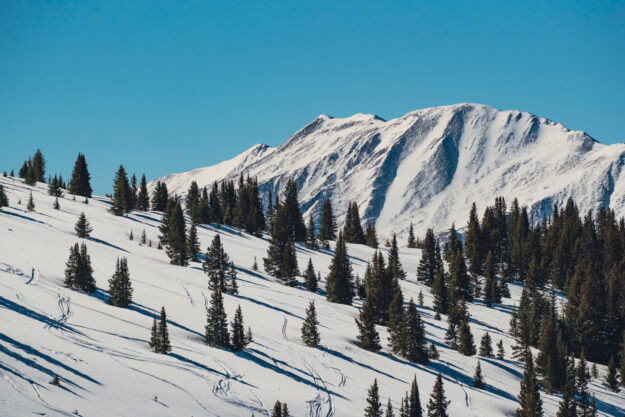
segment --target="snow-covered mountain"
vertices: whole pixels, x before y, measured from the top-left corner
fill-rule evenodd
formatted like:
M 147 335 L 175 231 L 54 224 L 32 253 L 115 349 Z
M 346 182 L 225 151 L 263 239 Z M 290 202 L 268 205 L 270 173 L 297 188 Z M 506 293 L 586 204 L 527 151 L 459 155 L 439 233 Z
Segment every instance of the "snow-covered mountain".
M 240 353 L 209 347 L 203 337 L 209 296 L 208 279 L 197 261 L 185 267 L 171 265 L 165 252 L 139 242 L 142 231 L 155 244 L 162 214 L 154 212 L 136 212 L 120 218 L 109 213 L 110 199 L 95 197 L 85 205 L 80 198 L 60 197 L 60 210 L 53 209 L 54 198 L 48 195 L 45 183 L 27 187 L 20 179 L 0 177 L 11 204 L 0 212 L 0 417 L 32 416 L 209 416 L 230 417 L 269 416 L 275 400 L 287 402 L 293 417 L 362 417 L 369 385 L 377 378 L 383 403 L 390 397 L 395 408 L 416 376 L 423 407 L 427 402 L 437 374 L 442 373 L 451 416 L 513 416 L 524 364 L 511 358 L 511 347 L 515 342 L 508 332 L 510 318 L 520 297 L 521 286 L 511 285 L 512 298 L 490 309 L 480 302 L 469 304 L 471 329 L 477 344 L 486 331 L 496 344 L 501 338 L 506 352 L 505 359 L 466 357 L 445 345 L 446 320 L 434 320 L 430 289 L 414 281 L 421 251 L 402 247 L 399 254 L 408 278 L 400 284 L 407 300 L 423 292 L 425 305 L 417 307 L 425 324 L 426 339 L 436 345 L 441 357 L 427 365 L 415 365 L 392 355 L 388 349 L 386 328 L 378 325 L 383 351 L 375 353 L 361 349 L 356 342 L 357 328 L 353 318 L 358 317 L 361 299 L 350 306 L 327 303 L 323 291 L 333 251 L 313 250 L 297 245 L 297 258 L 302 269 L 310 257 L 316 270 L 321 273 L 320 290 L 313 294 L 303 288 L 301 276 L 299 288 L 285 287 L 262 271 L 251 270 L 255 258 L 261 266 L 267 250 L 267 236 L 257 238 L 227 227 L 198 226 L 198 235 L 204 251 L 217 233 L 238 270 L 239 295 L 223 295 L 229 319 L 240 304 L 246 325 L 252 326 L 255 341 Z M 90 295 L 71 290 L 63 286 L 65 263 L 74 242 L 87 244 L 98 291 Z M 108 283 L 119 257 L 127 257 L 133 290 L 133 302 L 127 309 L 108 305 Z M 589 384 L 601 416 L 622 416 L 625 411 L 625 392 L 613 393 L 601 385 L 607 367 L 599 365 L 599 377 Z M 148 345 L 153 317 L 165 305 L 173 351 L 167 355 L 152 353 Z M 307 305 L 314 299 L 320 324 L 321 346 L 316 349 L 305 346 L 299 336 Z M 347 245 L 353 268 L 361 277 L 375 250 L 363 245 Z M 73 226 L 83 211 L 94 230 L 89 239 L 78 239 Z M 560 397 L 542 393 L 545 415 L 555 415 Z M 483 389 L 472 388 L 472 376 L 479 358 L 486 385 Z M 27 211 L 25 206 L 32 191 L 36 211 Z M 58 387 L 49 383 L 56 374 L 61 381 Z M 136 239 L 129 240 L 131 230 Z
M 289 175 L 297 179 L 301 208 L 318 212 L 322 198 L 330 197 L 340 221 L 344 215 L 349 200 L 357 201 L 363 221 L 374 221 L 380 234 L 385 237 L 393 231 L 403 235 L 412 221 L 420 234 L 430 226 L 436 231 L 447 230 L 454 221 L 458 227 L 464 226 L 472 203 L 476 201 L 479 213 L 498 196 L 504 196 L 509 203 L 516 196 L 522 205 L 530 206 L 535 218 L 550 213 L 554 203 L 561 204 L 572 196 L 583 211 L 605 205 L 615 210 L 618 217 L 625 216 L 625 144 L 603 145 L 583 132 L 570 130 L 558 123 L 523 112 L 498 110 L 484 105 L 464 103 L 414 111 L 399 118 L 387 121 L 373 115 L 359 114 L 346 118 L 337 118 L 321 115 L 277 147 L 257 145 L 232 159 L 216 165 L 162 178 L 171 192 L 183 195 L 193 179 L 202 187 L 223 179 L 234 179 L 242 172 L 258 178 L 261 190 L 281 191 Z

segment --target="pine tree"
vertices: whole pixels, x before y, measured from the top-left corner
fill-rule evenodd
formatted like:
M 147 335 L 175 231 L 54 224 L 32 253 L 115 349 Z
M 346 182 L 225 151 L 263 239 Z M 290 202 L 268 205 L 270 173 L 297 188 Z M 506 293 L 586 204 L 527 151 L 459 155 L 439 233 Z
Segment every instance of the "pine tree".
M 81 214 L 75 226 L 75 231 L 78 237 L 81 238 L 88 238 L 93 230 L 90 226 L 90 225 L 83 211 Z
M 280 401 L 276 401 L 271 417 L 283 417 L 282 412 L 282 404 Z
M 318 237 L 320 241 L 325 242 L 326 247 L 328 241 L 336 239 L 336 221 L 334 216 L 331 203 L 329 199 L 325 199 L 322 205 L 322 209 L 321 213 L 319 233 Z
M 612 355 L 608 364 L 608 371 L 604 379 L 604 386 L 609 389 L 615 392 L 619 392 L 617 374 L 616 363 L 614 355 Z
M 367 225 L 365 231 L 365 242 L 367 246 L 374 248 L 378 248 L 379 243 L 377 237 L 377 233 L 374 225 L 367 221 Z
M 575 371 L 576 377 L 576 388 L 577 394 L 575 398 L 576 406 L 579 413 L 583 416 L 587 416 L 590 414 L 591 406 L 591 396 L 588 390 L 588 384 L 590 381 L 590 373 L 588 372 L 587 363 L 585 357 L 585 353 L 582 349 L 577 367 Z
M 196 181 L 192 181 L 187 192 L 185 200 L 186 211 L 192 222 L 196 223 L 200 221 L 200 214 L 199 210 L 200 198 L 200 191 L 198 185 Z M 240 228 L 242 228 L 242 224 L 236 225 Z
M 239 305 L 235 313 L 234 319 L 231 323 L 232 335 L 231 347 L 233 351 L 239 351 L 243 349 L 247 343 L 246 342 L 245 331 L 243 321 L 243 317 L 240 305 Z
M 140 242 L 143 246 L 144 245 L 147 243 L 147 238 L 145 229 L 144 229 L 141 234 L 141 238 Z
M 207 315 L 207 321 L 205 337 L 207 345 L 215 347 L 228 347 L 229 343 L 229 336 L 228 331 L 227 316 L 224 308 L 222 292 L 217 288 L 212 291 L 210 302 L 210 306 Z
M 307 289 L 312 292 L 316 292 L 318 287 L 317 282 L 317 277 L 312 263 L 312 259 L 310 257 L 309 260 L 306 271 L 305 272 L 305 284 Z
M 404 357 L 411 362 L 422 364 L 428 363 L 427 348 L 423 321 L 421 319 L 414 301 L 410 299 L 405 315 L 405 322 L 403 331 L 404 343 Z
M 137 207 L 137 192 L 138 192 L 136 175 L 134 174 L 133 174 L 130 181 L 129 197 L 128 198 L 129 211 L 135 210 Z
M 33 198 L 32 192 L 30 192 L 28 201 L 27 206 L 26 205 L 27 210 L 31 212 L 35 210 L 35 204 Z
M 407 396 L 407 413 L 409 417 L 422 417 L 422 409 L 417 381 L 415 376 L 411 384 L 411 388 L 409 393 Z
M 505 355 L 505 353 L 502 339 L 501 338 L 497 345 L 497 359 L 503 360 Z
M 70 254 L 66 264 L 64 285 L 69 288 L 78 288 L 79 277 L 80 257 L 79 246 L 77 242 L 74 246 L 70 247 Z
M 388 322 L 389 344 L 393 353 L 403 356 L 405 351 L 404 330 L 405 317 L 403 305 L 404 301 L 403 295 L 401 290 L 399 287 L 395 293 L 394 297 L 389 307 L 389 318 Z
M 428 229 L 422 244 L 422 252 L 420 261 L 417 270 L 417 280 L 431 287 L 435 279 L 436 275 L 442 268 L 442 263 L 440 259 L 440 252 L 437 252 L 437 246 L 433 231 L 432 229 Z
M 282 261 L 280 276 L 284 284 L 292 287 L 297 286 L 296 276 L 299 274 L 295 243 L 290 237 L 286 243 Z
M 166 209 L 169 199 L 168 191 L 166 184 L 159 181 L 157 181 L 156 185 L 153 191 L 152 198 L 152 210 L 164 212 Z
M 439 314 L 445 314 L 449 313 L 449 302 L 448 297 L 449 291 L 447 285 L 447 274 L 441 267 L 437 272 L 432 285 L 431 292 L 434 298 L 433 303 L 433 309 Z
M 516 412 L 517 417 L 540 417 L 543 415 L 542 408 L 542 401 L 539 390 L 539 385 L 534 371 L 534 367 L 531 353 L 527 353 L 525 361 L 525 370 L 520 385 L 519 401 L 520 405 Z
M 470 356 L 475 355 L 476 351 L 469 323 L 467 318 L 461 323 L 459 331 L 458 352 L 466 356 Z
M 1 211 L 2 207 L 6 207 L 9 206 L 9 200 L 4 190 L 4 188 L 1 184 L 0 186 L 0 209 Z
M 287 403 L 282 403 L 282 417 L 291 417 L 290 412 L 289 414 Z
M 193 262 L 199 262 L 200 260 L 198 254 L 200 251 L 200 245 L 198 240 L 196 223 L 192 222 L 187 235 L 186 242 L 187 247 L 186 250 L 189 256 L 189 260 Z
M 297 186 L 293 178 L 289 178 L 285 187 L 283 205 L 285 213 L 285 223 L 289 234 L 294 241 L 305 241 L 306 235 L 306 228 L 303 220 L 298 201 Z
M 306 346 L 313 347 L 318 347 L 320 340 L 320 336 L 317 327 L 319 323 L 317 319 L 314 301 L 311 301 L 306 311 L 306 318 L 303 323 L 301 331 L 301 336 L 302 340 Z
M 73 247 L 70 248 L 70 255 L 66 264 L 65 277 L 65 285 L 70 288 L 77 289 L 86 293 L 93 293 L 96 289 L 95 281 L 92 275 L 93 271 L 91 265 L 90 258 L 87 252 L 87 248 L 85 244 L 83 244 L 79 247 L 77 242 Z
M 393 280 L 401 280 L 405 279 L 406 275 L 399 258 L 399 253 L 396 236 L 394 232 L 391 241 L 391 246 L 388 253 L 387 272 L 389 277 Z M 390 297 L 388 297 L 388 302 L 390 302 Z
M 208 287 L 212 290 L 218 289 L 222 292 L 227 292 L 227 284 L 226 280 L 227 270 L 230 264 L 230 260 L 221 243 L 220 235 L 216 234 L 212 241 L 210 246 L 207 251 L 203 268 L 204 272 L 208 275 L 209 281 Z
M 386 413 L 383 415 L 386 417 L 395 417 L 392 404 L 390 397 L 389 397 L 387 401 L 386 409 Z
M 484 387 L 485 385 L 482 374 L 480 361 L 478 360 L 473 377 L 473 384 L 472 382 L 473 387 L 480 389 Z
M 147 184 L 145 174 L 143 174 L 141 178 L 138 195 L 137 196 L 137 209 L 141 211 L 145 211 L 149 210 L 150 204 L 149 196 L 147 188 Z
M 484 268 L 485 279 L 484 296 L 484 301 L 487 306 L 491 307 L 493 303 L 500 302 L 500 298 L 498 301 L 498 289 L 497 280 L 495 274 L 495 260 L 492 251 L 489 251 L 486 260 Z
M 443 384 L 441 373 L 439 372 L 434 385 L 432 393 L 429 400 L 427 408 L 428 412 L 428 417 L 449 417 L 447 412 L 447 408 L 450 402 L 446 399 Z
M 327 285 L 327 291 L 326 296 L 329 301 L 337 303 L 351 305 L 353 296 L 352 283 L 352 270 L 347 251 L 346 245 L 342 233 L 339 233 L 336 245 L 334 256 L 331 262 L 330 271 L 326 279 Z
M 373 383 L 368 391 L 367 404 L 368 404 L 364 411 L 365 411 L 364 417 L 383 417 L 382 405 L 379 398 L 379 392 L 377 380 L 375 378 Z
M 347 243 L 364 244 L 366 243 L 361 223 L 359 214 L 359 210 L 356 202 L 349 202 L 343 232 L 344 238 Z
M 434 360 L 438 359 L 440 356 L 436 347 L 434 343 L 430 343 L 430 344 L 428 347 L 428 353 L 427 351 L 428 357 L 429 359 Z
M 482 337 L 480 342 L 479 355 L 483 357 L 486 357 L 491 358 L 495 355 L 493 355 L 493 351 L 491 343 L 491 338 L 488 332 L 486 332 Z
M 160 353 L 161 340 L 161 336 L 159 332 L 159 328 L 157 319 L 155 314 L 153 317 L 153 323 L 151 331 L 151 336 L 149 344 L 150 348 L 156 353 Z
M 62 196 L 61 184 L 56 174 L 55 174 L 53 178 L 54 179 L 49 180 L 48 183 L 48 193 L 49 195 L 58 197 Z
M 265 271 L 282 281 L 285 285 L 296 286 L 297 284 L 295 277 L 298 273 L 298 268 L 295 244 L 293 239 L 295 226 L 292 222 L 292 217 L 299 213 L 299 209 L 296 203 L 297 197 L 295 196 L 290 198 L 296 202 L 291 204 L 296 208 L 289 209 L 286 205 L 281 203 L 277 200 L 276 203 L 270 242 L 267 252 L 267 257 L 263 259 Z
M 175 265 L 186 266 L 188 262 L 188 254 L 187 249 L 185 221 L 180 204 L 176 202 L 170 214 L 167 219 L 167 233 L 164 239 L 166 252 L 170 259 L 170 263 Z
M 378 351 L 381 347 L 379 343 L 379 335 L 375 327 L 374 313 L 370 301 L 366 299 L 359 314 L 359 318 L 355 319 L 359 332 L 357 339 L 361 348 L 371 351 Z
M 308 248 L 313 250 L 318 249 L 318 245 L 317 238 L 315 230 L 315 226 L 312 213 L 310 212 L 308 222 L 306 229 L 306 237 L 305 242 Z
M 575 379 L 575 364 L 573 359 L 568 361 L 564 378 L 565 382 L 563 390 L 563 397 L 558 409 L 557 417 L 578 417 L 577 410 L 577 406 L 575 400 L 576 388 Z
M 410 224 L 408 236 L 407 247 L 410 248 L 416 248 L 417 246 L 417 244 L 414 233 L 413 225 L 411 222 Z
M 121 216 L 131 211 L 132 205 L 131 191 L 126 172 L 122 164 L 120 165 L 115 175 L 113 189 L 112 204 L 109 211 L 116 216 Z
M 238 290 L 237 273 L 236 269 L 232 261 L 229 265 L 226 275 L 226 293 L 231 294 L 238 294 Z
M 469 302 L 473 300 L 473 293 L 472 291 L 469 277 L 467 273 L 465 261 L 462 252 L 458 250 L 450 265 L 450 275 L 449 282 L 451 299 L 452 302 L 456 302 L 462 298 Z
M 420 289 L 418 296 L 418 302 L 419 306 L 423 306 L 424 301 L 424 297 L 422 291 L 422 289 Z
M 116 264 L 116 270 L 109 282 L 109 303 L 115 306 L 125 308 L 132 302 L 132 294 L 133 290 L 131 284 L 126 258 L 118 258 Z
M 168 332 L 166 316 L 165 308 L 162 307 L 160 315 L 160 321 L 158 331 L 160 338 L 160 347 L 158 353 L 165 354 L 170 353 L 172 349 L 169 339 Z
M 559 392 L 563 389 L 567 363 L 564 343 L 562 334 L 558 330 L 558 326 L 556 314 L 554 296 L 552 295 L 551 307 L 548 315 L 543 321 L 541 331 L 539 346 L 540 351 L 536 360 L 536 371 L 541 377 L 541 386 L 549 393 Z
M 58 197 L 56 197 L 54 203 L 53 202 L 53 207 L 55 210 L 59 210 L 60 209 L 60 205 L 58 199 Z
M 132 241 L 134 240 L 134 236 L 132 228 L 129 234 L 129 240 Z
M 250 326 L 248 326 L 248 329 L 245 338 L 246 345 L 251 343 L 254 341 L 252 331 Z

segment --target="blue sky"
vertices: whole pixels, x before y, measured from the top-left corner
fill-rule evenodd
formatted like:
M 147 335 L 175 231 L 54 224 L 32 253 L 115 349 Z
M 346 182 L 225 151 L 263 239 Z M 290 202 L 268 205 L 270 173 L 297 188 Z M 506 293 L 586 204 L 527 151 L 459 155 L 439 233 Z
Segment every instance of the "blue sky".
M 47 158 L 49 171 L 69 175 L 77 152 L 86 153 L 96 193 L 110 192 L 115 169 L 122 162 L 129 172 L 146 173 L 148 179 L 212 164 L 231 157 L 257 143 L 276 145 L 321 113 L 340 117 L 363 111 L 389 119 L 419 108 L 470 101 L 505 109 L 519 109 L 558 121 L 607 143 L 625 142 L 625 1 L 614 2 L 517 2 L 483 1 L 472 2 L 238 1 L 173 2 L 169 1 L 35 2 L 7 0 L 0 2 L 0 170 L 18 169 L 22 161 L 40 147 Z

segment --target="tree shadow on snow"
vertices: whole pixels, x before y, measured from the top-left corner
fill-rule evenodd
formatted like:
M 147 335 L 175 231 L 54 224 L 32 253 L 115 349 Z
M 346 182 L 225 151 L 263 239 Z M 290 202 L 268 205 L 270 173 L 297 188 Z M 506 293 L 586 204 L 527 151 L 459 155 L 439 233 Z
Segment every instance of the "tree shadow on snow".
M 228 294 L 236 298 L 243 299 L 264 307 L 278 311 L 282 313 L 301 320 L 304 320 L 304 318 L 289 311 L 283 309 L 279 307 L 275 306 L 269 304 L 249 297 L 238 294 Z
M 387 377 L 403 383 L 407 383 L 407 382 L 394 376 L 375 368 L 357 361 L 350 357 L 342 353 L 335 350 L 331 349 L 326 346 L 319 346 L 319 349 L 324 352 L 332 355 L 342 360 L 353 363 L 359 366 Z M 387 356 L 386 354 L 382 354 L 383 356 Z
M 83 335 L 82 333 L 74 329 L 70 326 L 66 324 L 39 313 L 24 306 L 18 304 L 1 296 L 0 297 L 0 307 L 4 307 L 17 313 L 38 321 L 49 327 L 55 328 L 70 332 L 81 335 Z
M 40 224 L 47 224 L 43 222 L 35 219 L 31 217 L 17 213 L 16 213 L 9 211 L 4 211 L 4 210 L 1 212 L 0 213 L 5 214 L 24 219 L 30 221 Z
M 88 237 L 87 240 L 90 241 L 104 245 L 121 251 L 125 253 L 128 253 L 128 251 L 120 247 L 106 241 L 93 237 Z

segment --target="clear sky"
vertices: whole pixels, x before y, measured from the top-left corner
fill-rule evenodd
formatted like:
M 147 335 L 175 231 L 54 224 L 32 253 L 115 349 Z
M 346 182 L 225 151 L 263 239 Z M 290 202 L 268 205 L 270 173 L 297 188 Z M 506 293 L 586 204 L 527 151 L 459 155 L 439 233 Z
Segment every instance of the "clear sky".
M 419 108 L 463 102 L 477 102 L 503 109 L 521 109 L 584 131 L 604 143 L 625 142 L 625 1 L 522 1 L 435 2 L 431 1 L 219 1 L 5 1 L 0 1 L 0 170 L 18 169 L 23 161 L 39 147 L 48 160 L 48 172 L 70 174 L 77 152 L 86 153 L 96 193 L 110 192 L 115 169 L 122 162 L 129 172 L 145 173 L 149 179 L 212 164 L 231 157 L 259 142 L 275 146 L 321 113 L 339 117 L 364 112 L 390 119 Z

